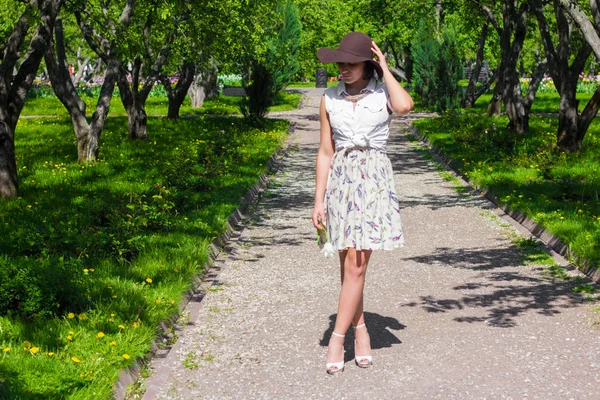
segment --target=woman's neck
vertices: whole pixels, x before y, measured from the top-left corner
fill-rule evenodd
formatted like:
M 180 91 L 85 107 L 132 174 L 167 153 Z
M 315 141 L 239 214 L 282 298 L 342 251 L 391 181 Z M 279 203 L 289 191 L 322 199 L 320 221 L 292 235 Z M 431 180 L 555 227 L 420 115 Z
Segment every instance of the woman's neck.
M 345 82 L 345 88 L 346 92 L 350 95 L 354 95 L 359 94 L 361 90 L 365 88 L 368 84 L 369 80 L 361 79 L 359 79 L 359 80 L 350 84 Z

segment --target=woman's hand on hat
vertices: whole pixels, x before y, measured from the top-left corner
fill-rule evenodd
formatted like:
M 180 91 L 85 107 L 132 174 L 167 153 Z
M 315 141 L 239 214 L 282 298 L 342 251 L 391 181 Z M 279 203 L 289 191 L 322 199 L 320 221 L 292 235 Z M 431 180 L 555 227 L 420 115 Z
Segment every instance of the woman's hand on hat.
M 377 56 L 377 60 L 376 60 L 382 68 L 383 69 L 389 69 L 387 63 L 386 59 L 383 53 L 373 40 L 372 43 L 371 49 L 373 53 Z

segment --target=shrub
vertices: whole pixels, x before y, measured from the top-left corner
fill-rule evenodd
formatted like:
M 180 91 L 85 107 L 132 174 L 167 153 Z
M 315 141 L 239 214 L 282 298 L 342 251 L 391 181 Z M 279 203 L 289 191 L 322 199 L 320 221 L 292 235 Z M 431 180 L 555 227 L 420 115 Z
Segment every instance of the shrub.
M 291 0 L 279 5 L 282 20 L 277 34 L 266 38 L 266 54 L 264 60 L 251 59 L 249 65 L 251 73 L 248 80 L 242 83 L 248 96 L 241 101 L 240 108 L 243 115 L 255 121 L 259 121 L 263 119 L 278 93 L 291 83 L 299 68 L 299 55 L 301 28 L 299 13 L 297 6 Z
M 411 46 L 414 61 L 413 72 L 413 86 L 415 91 L 419 96 L 423 105 L 427 107 L 433 107 L 439 112 L 453 112 L 459 108 L 462 91 L 458 82 L 462 79 L 462 67 L 458 51 L 454 26 L 444 26 L 441 42 L 434 38 L 432 29 L 422 20 L 419 24 L 419 28 Z

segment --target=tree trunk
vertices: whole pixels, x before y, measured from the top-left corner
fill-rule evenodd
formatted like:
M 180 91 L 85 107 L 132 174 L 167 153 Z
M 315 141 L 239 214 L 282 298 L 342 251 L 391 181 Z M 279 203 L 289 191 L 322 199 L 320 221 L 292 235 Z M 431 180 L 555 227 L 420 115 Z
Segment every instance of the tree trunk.
M 509 75 L 507 80 L 505 80 L 505 86 L 503 96 L 505 112 L 509 119 L 508 129 L 513 130 L 519 133 L 527 133 L 529 126 L 529 114 L 525 108 L 521 91 L 519 79 L 516 68 L 512 68 L 509 72 L 505 70 L 505 74 Z
M 29 4 L 2 45 L 2 57 L 0 65 L 0 198 L 13 198 L 18 196 L 18 181 L 14 145 L 15 129 L 24 104 L 26 95 L 32 84 L 47 47 L 51 40 L 54 21 L 59 12 L 63 2 L 59 0 L 46 0 Z M 37 5 L 41 21 L 30 39 L 28 48 L 19 64 L 24 45 L 30 27 L 29 22 L 35 12 L 33 4 Z
M 4 199 L 13 198 L 17 197 L 18 193 L 18 180 L 14 147 L 14 136 L 8 125 L 4 122 L 0 120 L 0 197 Z
M 206 97 L 205 90 L 204 86 L 193 83 L 190 88 L 188 92 L 191 102 L 191 108 L 201 108 Z
M 218 97 L 219 93 L 217 86 L 217 75 L 218 71 L 215 64 L 213 62 L 209 70 L 197 72 L 191 85 L 188 91 L 190 97 L 192 108 L 202 108 L 205 98 L 209 98 Z
M 472 71 L 468 86 L 465 94 L 464 103 L 464 108 L 473 108 L 475 104 L 476 98 L 475 96 L 476 92 L 476 85 L 481 69 L 484 54 L 485 42 L 487 37 L 488 25 L 489 24 L 485 24 L 482 29 L 479 40 L 475 66 Z
M 175 88 L 172 88 L 168 77 L 164 76 L 161 79 L 167 93 L 169 102 L 168 109 L 168 113 L 167 117 L 170 119 L 177 119 L 179 116 L 180 109 L 188 91 L 194 80 L 195 66 L 193 63 L 185 63 L 180 70 L 180 76 Z
M 559 148 L 572 152 L 577 152 L 581 150 L 582 140 L 583 137 L 579 138 L 578 131 L 578 109 L 577 111 L 578 102 L 573 94 L 576 92 L 567 89 L 565 83 L 563 86 L 564 90 L 560 100 L 560 106 L 558 119 L 559 123 L 557 137 L 557 144 Z
M 134 140 L 147 140 L 147 116 L 144 108 L 146 99 L 137 89 L 138 85 L 138 77 L 134 65 L 134 73 L 132 79 L 132 87 L 130 87 L 127 78 L 126 71 L 121 67 L 117 81 L 121 99 L 128 116 L 128 138 Z
M 490 116 L 501 115 L 502 95 L 503 91 L 502 80 L 501 76 L 502 72 L 501 67 L 497 67 L 497 72 L 493 78 L 495 83 L 494 92 L 487 109 L 487 115 Z
M 127 110 L 128 116 L 128 125 L 129 139 L 136 140 L 147 140 L 147 116 L 143 104 L 135 103 L 133 107 L 132 107 Z
M 118 62 L 111 60 L 105 72 L 105 79 L 102 86 L 96 109 L 92 117 L 92 122 L 88 123 L 86 116 L 86 106 L 77 93 L 69 72 L 66 59 L 62 21 L 57 17 L 55 32 L 55 41 L 48 48 L 45 55 L 45 59 L 54 92 L 70 114 L 77 143 L 78 153 L 78 163 L 97 161 L 98 151 L 98 140 L 103 128 L 114 89 L 114 84 L 118 70 Z M 53 50 L 56 46 L 56 54 Z

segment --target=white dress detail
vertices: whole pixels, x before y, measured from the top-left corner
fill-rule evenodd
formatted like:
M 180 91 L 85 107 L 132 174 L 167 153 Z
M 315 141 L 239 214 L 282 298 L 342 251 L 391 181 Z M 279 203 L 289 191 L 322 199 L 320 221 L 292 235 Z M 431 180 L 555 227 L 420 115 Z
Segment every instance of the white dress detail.
M 345 86 L 343 82 L 325 91 L 325 103 L 331 126 L 335 149 L 330 168 L 325 196 L 326 223 L 330 241 L 336 251 L 351 248 L 358 250 L 393 249 L 404 245 L 399 206 L 395 188 L 391 163 L 385 152 L 391 118 L 388 109 L 389 97 L 385 84 L 372 79 L 364 90 L 370 93 L 357 101 L 354 108 L 352 102 L 344 98 Z

